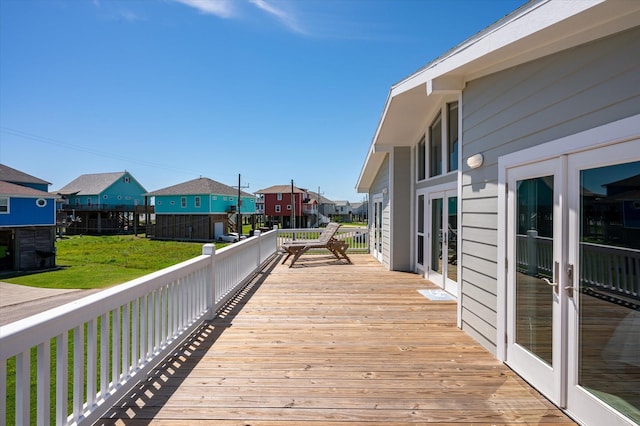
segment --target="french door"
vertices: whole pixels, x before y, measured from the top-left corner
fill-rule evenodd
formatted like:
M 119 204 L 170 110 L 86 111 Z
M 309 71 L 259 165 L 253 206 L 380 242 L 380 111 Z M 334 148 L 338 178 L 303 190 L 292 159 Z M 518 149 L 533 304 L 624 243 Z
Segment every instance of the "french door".
M 373 210 L 372 239 L 371 237 L 372 245 L 372 252 L 374 257 L 381 262 L 383 261 L 383 201 L 384 199 L 382 194 L 378 195 L 375 195 L 372 200 L 373 204 Z
M 565 229 L 562 217 L 562 157 L 508 170 L 507 221 L 507 257 L 508 261 L 507 284 L 507 362 L 533 385 L 556 404 L 563 405 L 561 380 L 564 373 L 561 360 L 563 336 L 566 332 L 561 321 L 562 314 L 561 305 L 567 297 L 565 275 L 561 273 L 566 267 L 562 255 Z
M 458 232 L 457 209 L 458 199 L 456 190 L 430 193 L 428 206 L 424 213 L 428 215 L 428 236 L 426 240 L 427 248 L 427 264 L 424 265 L 426 278 L 438 285 L 451 294 L 458 296 L 457 271 L 457 250 Z
M 581 423 L 587 425 L 640 425 L 640 139 L 506 169 L 507 269 L 507 347 L 506 362 L 516 371 L 557 405 L 564 408 Z

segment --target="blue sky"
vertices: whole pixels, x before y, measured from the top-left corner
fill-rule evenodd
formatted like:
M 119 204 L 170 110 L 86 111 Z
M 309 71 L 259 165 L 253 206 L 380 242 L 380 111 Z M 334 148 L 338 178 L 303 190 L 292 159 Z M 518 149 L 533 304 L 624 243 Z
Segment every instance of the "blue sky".
M 51 182 L 51 191 L 62 187 L 81 174 L 128 170 L 149 192 L 202 176 L 235 186 L 239 172 L 248 193 L 293 180 L 297 186 L 319 191 L 332 200 L 363 201 L 354 188 L 391 86 L 451 48 L 522 5 L 525 0 L 51 0 L 0 0 L 0 162 Z

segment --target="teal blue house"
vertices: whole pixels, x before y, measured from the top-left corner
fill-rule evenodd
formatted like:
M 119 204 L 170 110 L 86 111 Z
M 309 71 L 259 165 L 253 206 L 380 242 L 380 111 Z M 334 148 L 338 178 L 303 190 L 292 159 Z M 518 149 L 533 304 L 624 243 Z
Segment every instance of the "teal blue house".
M 238 201 L 238 189 L 207 178 L 200 177 L 186 182 L 151 192 L 145 195 L 152 197 L 156 219 L 154 228 L 147 233 L 153 238 L 187 241 L 212 241 L 230 230 L 236 230 L 237 210 L 239 205 L 241 215 L 255 215 L 255 196 L 245 192 L 240 193 L 240 204 Z
M 67 233 L 76 234 L 111 234 L 132 233 L 137 228 L 139 215 L 145 211 L 145 195 L 147 191 L 128 171 L 121 172 L 90 174 L 83 174 L 56 192 L 64 199 L 61 209 L 61 215 L 67 218 Z

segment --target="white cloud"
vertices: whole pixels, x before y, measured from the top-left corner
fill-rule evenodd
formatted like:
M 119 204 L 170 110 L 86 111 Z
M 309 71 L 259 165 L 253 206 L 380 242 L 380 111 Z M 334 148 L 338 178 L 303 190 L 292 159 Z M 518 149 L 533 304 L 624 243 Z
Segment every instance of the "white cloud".
M 275 17 L 291 30 L 298 33 L 304 34 L 305 32 L 301 27 L 298 22 L 297 18 L 291 13 L 277 7 L 269 3 L 265 0 L 249 0 L 249 2 L 257 7 L 262 10 Z
M 223 18 L 229 18 L 234 15 L 233 0 L 173 0 L 175 1 L 194 8 L 200 11 L 201 13 L 214 15 Z

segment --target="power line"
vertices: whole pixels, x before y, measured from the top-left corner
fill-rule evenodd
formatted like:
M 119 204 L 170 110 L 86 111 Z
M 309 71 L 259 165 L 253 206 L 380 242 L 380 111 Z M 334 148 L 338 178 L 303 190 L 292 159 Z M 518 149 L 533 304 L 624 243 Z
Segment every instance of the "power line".
M 100 157 L 122 160 L 165 170 L 170 169 L 178 171 L 196 174 L 202 176 L 205 172 L 181 168 L 137 159 L 136 157 L 130 157 L 102 151 L 65 142 L 12 128 L 0 126 L 0 133 L 1 133 L 36 142 L 60 147 L 73 150 L 88 153 Z

